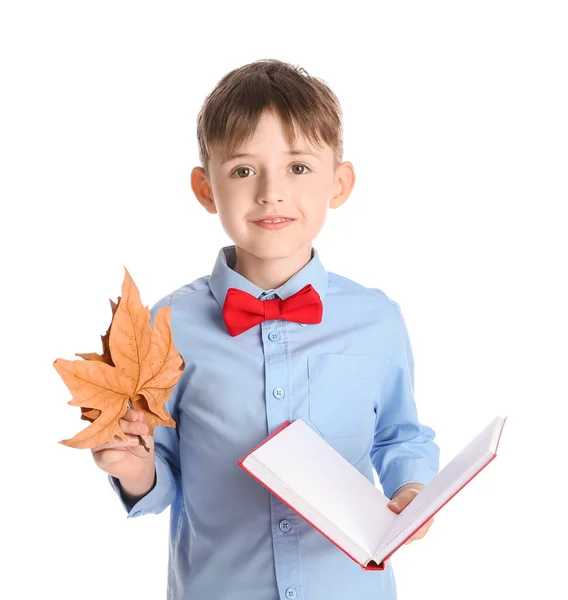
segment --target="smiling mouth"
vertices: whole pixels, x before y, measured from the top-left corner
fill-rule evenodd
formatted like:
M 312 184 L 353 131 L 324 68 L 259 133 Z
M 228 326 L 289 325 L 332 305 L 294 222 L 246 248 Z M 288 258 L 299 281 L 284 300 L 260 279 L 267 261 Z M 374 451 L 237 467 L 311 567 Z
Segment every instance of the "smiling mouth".
M 259 221 L 253 221 L 256 225 L 264 229 L 273 230 L 281 229 L 287 227 L 296 220 L 294 219 L 282 219 L 284 220 L 270 222 L 270 221 L 261 220 Z
M 287 221 L 296 220 L 295 219 L 284 217 L 281 217 L 272 219 L 268 218 L 255 221 L 253 222 L 258 223 L 278 223 Z

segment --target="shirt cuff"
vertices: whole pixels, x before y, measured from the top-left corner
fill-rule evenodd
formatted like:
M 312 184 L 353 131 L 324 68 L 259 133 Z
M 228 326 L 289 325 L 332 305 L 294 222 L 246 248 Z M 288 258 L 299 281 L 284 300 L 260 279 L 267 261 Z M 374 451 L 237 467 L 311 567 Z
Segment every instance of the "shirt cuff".
M 385 496 L 391 499 L 396 491 L 403 485 L 410 483 L 421 483 L 426 485 L 438 474 L 428 464 L 424 459 L 406 459 L 391 466 L 386 473 L 381 483 Z
M 159 514 L 175 500 L 177 493 L 177 483 L 171 469 L 164 459 L 155 453 L 156 484 L 153 489 L 133 505 L 126 502 L 121 489 L 118 478 L 108 475 L 108 479 L 111 486 L 117 494 L 123 507 L 127 514 L 127 518 L 131 518 L 140 516 L 144 514 Z

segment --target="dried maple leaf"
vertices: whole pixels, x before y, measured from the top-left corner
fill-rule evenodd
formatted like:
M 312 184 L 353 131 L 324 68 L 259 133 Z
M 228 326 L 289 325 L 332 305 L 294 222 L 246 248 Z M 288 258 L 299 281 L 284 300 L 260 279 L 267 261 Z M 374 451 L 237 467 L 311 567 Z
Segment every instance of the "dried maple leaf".
M 119 295 L 118 299 L 118 303 L 114 303 L 110 298 L 112 313 L 111 323 L 105 335 L 101 337 L 103 349 L 103 354 L 101 355 L 94 353 L 83 353 L 85 354 L 76 353 L 75 355 L 83 358 L 87 360 L 98 360 L 106 363 L 112 366 L 115 366 L 111 355 L 109 344 L 109 340 L 111 328 L 118 305 L 120 302 L 121 297 Z
M 111 323 L 105 336 L 101 336 L 103 343 L 103 354 L 76 354 L 84 359 L 71 361 L 59 358 L 54 361 L 54 366 L 73 395 L 68 404 L 81 407 L 81 418 L 92 423 L 72 438 L 58 442 L 76 448 L 93 448 L 101 444 L 113 441 L 115 436 L 128 441 L 118 422 L 130 407 L 142 412 L 151 436 L 156 425 L 176 427 L 175 422 L 164 407 L 186 364 L 173 343 L 171 328 L 171 306 L 162 307 L 156 314 L 153 327 L 150 322 L 150 310 L 142 305 L 138 289 L 125 267 L 125 277 L 122 286 L 122 295 L 115 306 L 111 301 L 113 312 Z
M 111 356 L 109 344 L 110 331 L 116 310 L 121 298 L 119 295 L 117 303 L 113 302 L 110 298 L 112 313 L 111 323 L 105 335 L 101 335 L 103 351 L 102 355 L 95 353 L 76 353 L 75 355 L 83 358 L 86 360 L 99 360 L 114 367 L 115 366 Z M 92 409 L 81 407 L 81 419 L 92 422 L 94 420 L 100 415 L 101 411 L 97 409 Z M 145 445 L 140 435 L 141 445 Z

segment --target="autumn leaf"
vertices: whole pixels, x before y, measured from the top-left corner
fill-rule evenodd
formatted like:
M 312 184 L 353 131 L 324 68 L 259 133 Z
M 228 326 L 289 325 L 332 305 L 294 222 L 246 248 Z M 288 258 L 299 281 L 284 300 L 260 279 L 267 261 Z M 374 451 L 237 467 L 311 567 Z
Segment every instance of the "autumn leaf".
M 112 314 L 111 323 L 105 335 L 101 337 L 103 349 L 103 354 L 101 355 L 94 353 L 76 353 L 75 355 L 83 358 L 87 360 L 97 360 L 102 361 L 112 366 L 115 366 L 110 353 L 109 340 L 112 323 L 118 304 L 114 302 L 110 299 Z M 101 412 L 100 410 L 81 407 L 82 414 L 81 415 L 81 419 L 87 420 L 91 422 L 99 416 Z M 118 298 L 118 302 L 120 302 L 120 295 Z M 142 440 L 141 436 L 138 437 Z
M 130 405 L 133 409 L 142 412 L 151 436 L 156 425 L 175 427 L 175 423 L 164 406 L 185 367 L 184 360 L 173 344 L 171 328 L 171 306 L 162 307 L 156 314 L 153 327 L 150 322 L 150 310 L 142 305 L 138 289 L 125 267 L 125 275 L 122 287 L 122 295 L 115 305 L 111 299 L 112 315 L 111 323 L 105 335 L 101 337 L 103 345 L 103 355 L 92 353 L 75 354 L 83 359 L 71 361 L 59 358 L 54 361 L 53 365 L 73 395 L 68 404 L 81 407 L 81 418 L 92 423 L 74 437 L 58 443 L 77 448 L 93 448 L 104 443 L 113 441 L 115 436 L 125 441 L 129 439 L 118 424 Z
M 118 299 L 118 303 L 114 303 L 110 298 L 112 313 L 111 323 L 105 335 L 101 337 L 103 349 L 103 354 L 101 355 L 94 353 L 86 353 L 82 354 L 76 353 L 76 356 L 79 356 L 87 360 L 98 360 L 106 363 L 112 366 L 115 366 L 111 356 L 109 342 L 110 332 L 118 304 L 121 298 L 119 295 Z

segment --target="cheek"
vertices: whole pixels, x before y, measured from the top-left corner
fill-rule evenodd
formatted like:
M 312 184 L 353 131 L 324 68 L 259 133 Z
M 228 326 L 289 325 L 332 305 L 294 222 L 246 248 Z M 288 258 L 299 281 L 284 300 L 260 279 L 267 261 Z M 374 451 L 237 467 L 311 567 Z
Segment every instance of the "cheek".
M 323 227 L 326 220 L 326 216 L 327 212 L 325 202 L 317 202 L 308 207 L 304 210 L 302 210 L 303 216 L 302 215 L 303 222 L 301 226 L 308 235 L 313 238 L 319 234 Z
M 332 191 L 322 187 L 313 186 L 315 188 L 302 195 L 302 210 L 307 219 L 320 221 L 325 218 L 332 196 Z
M 301 190 L 301 195 L 304 200 L 304 204 L 308 207 L 311 213 L 318 214 L 325 213 L 334 194 L 334 189 L 328 178 L 315 178 L 306 183 L 305 187 Z

